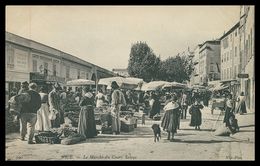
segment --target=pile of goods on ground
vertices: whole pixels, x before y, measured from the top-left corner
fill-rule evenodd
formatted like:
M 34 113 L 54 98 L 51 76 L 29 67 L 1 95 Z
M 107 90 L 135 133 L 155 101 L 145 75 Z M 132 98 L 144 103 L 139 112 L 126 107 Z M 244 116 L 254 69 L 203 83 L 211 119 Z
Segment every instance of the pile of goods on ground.
M 58 144 L 69 145 L 77 143 L 86 139 L 85 136 L 82 135 L 77 133 L 77 129 L 78 128 L 74 127 L 63 126 L 59 128 L 53 128 L 49 131 L 41 131 L 35 134 L 35 140 L 37 144 L 42 143 L 54 144 Z
M 64 115 L 65 120 L 65 124 L 70 124 L 74 127 L 77 127 L 78 126 L 79 118 L 79 111 L 71 111 L 69 112 L 65 112 Z
M 5 129 L 6 134 L 15 132 L 19 132 L 19 129 L 20 125 L 19 124 L 19 120 L 15 119 L 16 118 L 12 115 L 11 114 L 9 111 L 10 110 L 6 110 L 5 117 L 5 121 L 6 131 Z

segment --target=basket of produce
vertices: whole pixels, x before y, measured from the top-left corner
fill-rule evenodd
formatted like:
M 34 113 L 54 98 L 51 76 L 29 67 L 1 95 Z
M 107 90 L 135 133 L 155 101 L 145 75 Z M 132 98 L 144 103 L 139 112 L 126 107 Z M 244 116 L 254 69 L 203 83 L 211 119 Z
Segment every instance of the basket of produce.
M 40 134 L 35 135 L 35 141 L 37 144 L 44 143 L 56 144 L 60 144 L 61 143 L 61 139 L 59 137 L 61 136 L 57 133 L 55 133 L 50 131 L 47 131 L 43 132 L 38 133 Z
M 78 126 L 79 118 L 79 112 L 69 111 L 71 112 L 66 112 L 64 115 L 64 117 L 66 117 L 70 120 L 73 127 L 77 127 Z
M 153 120 L 158 121 L 162 120 L 161 119 L 161 115 L 157 114 L 154 116 L 153 115 Z

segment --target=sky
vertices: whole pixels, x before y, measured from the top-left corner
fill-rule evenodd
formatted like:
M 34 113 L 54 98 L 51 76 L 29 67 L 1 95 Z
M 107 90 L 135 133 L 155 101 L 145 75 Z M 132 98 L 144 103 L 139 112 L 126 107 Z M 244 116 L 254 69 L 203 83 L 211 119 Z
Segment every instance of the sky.
M 207 40 L 216 39 L 220 37 L 239 21 L 240 6 L 6 6 L 6 31 L 44 44 L 78 57 L 84 60 L 110 70 L 114 68 L 127 68 L 131 46 L 138 41 L 146 42 L 152 49 L 156 55 L 161 57 L 162 60 L 187 50 L 188 46 L 192 50 L 198 45 Z

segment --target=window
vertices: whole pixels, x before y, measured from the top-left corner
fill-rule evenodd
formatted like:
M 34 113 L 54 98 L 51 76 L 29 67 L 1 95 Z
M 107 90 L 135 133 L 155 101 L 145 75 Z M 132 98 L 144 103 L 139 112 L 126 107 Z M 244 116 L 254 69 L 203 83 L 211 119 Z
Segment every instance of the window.
M 227 79 L 229 79 L 229 68 L 227 68 Z
M 235 58 L 237 55 L 237 47 L 235 47 Z
M 37 60 L 33 60 L 33 72 L 37 72 Z
M 66 66 L 66 78 L 69 78 L 70 76 L 70 70 L 69 66 Z
M 252 30 L 252 28 L 250 29 L 251 43 L 251 51 L 250 49 L 251 53 L 251 55 L 252 57 L 254 53 L 253 50 L 253 43 L 254 45 L 253 41 Z
M 237 35 L 237 29 L 235 32 L 235 38 Z
M 46 62 L 44 62 L 44 74 L 48 75 L 48 63 Z
M 214 66 L 212 64 L 210 67 L 210 72 L 214 72 Z
M 224 49 L 228 47 L 228 37 L 226 37 L 223 41 L 223 47 Z
M 56 74 L 56 65 L 57 64 L 53 63 L 53 76 L 56 76 L 57 72 Z
M 227 61 L 229 61 L 229 52 L 227 52 Z
M 224 69 L 224 75 L 223 79 L 225 80 L 226 78 L 227 72 L 226 74 L 226 69 Z
M 7 67 L 11 69 L 15 68 L 14 67 L 14 50 L 9 48 L 7 50 Z
M 233 76 L 232 73 L 233 75 L 232 71 L 232 68 L 230 68 L 230 78 L 234 77 Z
M 224 62 L 226 62 L 226 52 L 224 55 Z
M 77 75 L 77 79 L 80 79 L 80 70 L 78 68 Z
M 234 66 L 234 78 L 236 78 L 237 72 L 237 68 L 238 67 Z
M 86 73 L 86 79 L 89 79 L 89 76 L 87 72 Z

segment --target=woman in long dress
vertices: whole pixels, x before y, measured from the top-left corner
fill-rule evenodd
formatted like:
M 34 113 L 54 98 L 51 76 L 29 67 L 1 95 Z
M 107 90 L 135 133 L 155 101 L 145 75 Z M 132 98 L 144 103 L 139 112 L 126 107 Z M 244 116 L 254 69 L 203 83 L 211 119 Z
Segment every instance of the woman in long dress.
M 247 113 L 245 99 L 246 101 L 246 97 L 244 96 L 244 92 L 241 92 L 241 93 L 237 100 L 238 104 L 237 103 L 236 113 L 240 113 L 241 115 L 245 113 Z
M 202 122 L 202 118 L 201 109 L 203 109 L 203 105 L 201 104 L 200 103 L 198 98 L 196 98 L 194 103 L 191 107 L 189 111 L 189 112 L 191 115 L 191 119 L 190 126 L 195 126 L 195 130 L 198 130 L 196 129 L 200 130 L 200 126 Z
M 42 87 L 40 90 L 40 93 L 39 93 L 41 97 L 41 107 L 37 112 L 37 121 L 35 127 L 36 130 L 41 131 L 49 131 L 51 128 L 51 120 L 49 118 L 49 114 L 50 114 L 49 110 L 48 99 L 48 94 L 46 92 L 45 88 Z
M 177 102 L 177 97 L 174 95 L 171 102 L 167 102 L 169 103 L 163 108 L 165 112 L 162 121 L 161 126 L 165 132 L 166 130 L 168 134 L 168 138 L 167 139 L 171 141 L 174 141 L 174 135 L 177 131 L 178 123 L 178 119 L 180 114 L 179 109 L 180 107 L 178 103 Z M 171 140 L 170 138 L 171 136 Z
M 79 116 L 78 129 L 78 133 L 86 137 L 87 138 L 91 138 L 97 136 L 96 123 L 95 124 L 94 109 L 94 97 L 92 93 L 91 92 L 89 87 L 86 87 L 82 89 L 83 96 L 80 101 L 79 105 L 81 108 Z

